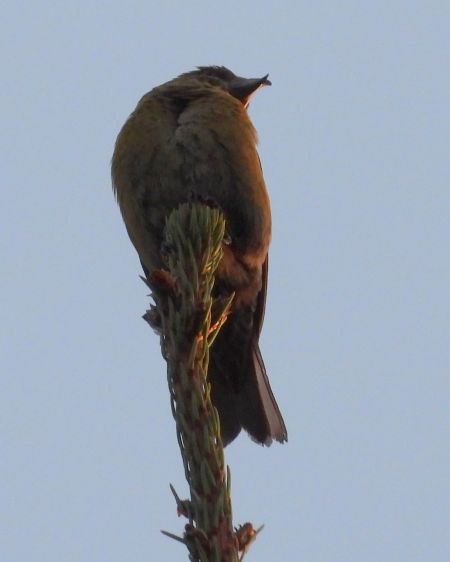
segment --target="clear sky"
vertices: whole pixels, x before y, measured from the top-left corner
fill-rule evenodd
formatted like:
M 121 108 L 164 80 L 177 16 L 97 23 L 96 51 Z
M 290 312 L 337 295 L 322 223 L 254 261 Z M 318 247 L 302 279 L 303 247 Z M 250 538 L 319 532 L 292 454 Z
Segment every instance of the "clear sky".
M 1 17 L 1 227 L 0 558 L 2 562 L 132 562 L 187 560 L 183 547 L 160 534 L 159 530 L 182 531 L 168 486 L 171 481 L 183 497 L 186 493 L 158 340 L 140 318 L 148 303 L 137 257 L 129 241 L 111 191 L 109 166 L 116 134 L 140 96 L 154 86 L 198 65 L 223 64 L 245 77 L 269 74 L 274 85 L 257 94 L 249 111 L 260 136 L 260 154 L 272 202 L 273 224 L 268 302 L 261 346 L 270 377 L 289 430 L 289 444 L 262 449 L 243 435 L 225 451 L 232 472 L 235 524 L 247 521 L 267 525 L 248 555 L 249 562 L 447 562 L 450 558 L 450 434 L 448 209 L 449 205 L 449 6 L 445 1 L 319 1 L 150 2 L 7 2 Z

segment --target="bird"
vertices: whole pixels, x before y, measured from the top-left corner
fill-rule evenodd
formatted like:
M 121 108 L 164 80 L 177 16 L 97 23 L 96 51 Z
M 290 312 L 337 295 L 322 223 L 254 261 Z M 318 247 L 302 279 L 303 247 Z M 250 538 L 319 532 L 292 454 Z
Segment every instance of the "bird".
M 275 440 L 282 443 L 287 441 L 287 430 L 270 385 L 259 346 L 259 339 L 263 323 L 268 279 L 268 251 L 271 240 L 271 209 L 257 148 L 257 134 L 247 112 L 252 96 L 263 87 L 271 85 L 267 75 L 260 78 L 242 78 L 223 66 L 200 66 L 152 89 L 142 97 L 120 131 L 115 144 L 111 168 L 113 187 L 129 237 L 136 250 L 147 279 L 156 270 L 164 268 L 162 246 L 165 221 L 170 212 L 193 198 L 214 203 L 225 215 L 227 241 L 223 245 L 223 256 L 216 273 L 216 291 L 222 295 L 235 294 L 230 314 L 215 340 L 211 349 L 208 373 L 213 403 L 219 414 L 222 443 L 227 446 L 244 429 L 255 442 L 268 446 Z

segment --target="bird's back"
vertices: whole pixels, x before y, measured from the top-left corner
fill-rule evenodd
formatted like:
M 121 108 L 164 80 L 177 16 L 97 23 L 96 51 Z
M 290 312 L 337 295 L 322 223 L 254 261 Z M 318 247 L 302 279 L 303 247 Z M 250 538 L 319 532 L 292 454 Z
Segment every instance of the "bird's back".
M 261 266 L 267 253 L 271 232 L 270 205 L 256 149 L 256 133 L 241 102 L 215 88 L 176 89 L 169 83 L 145 95 L 120 132 L 113 157 L 113 181 L 121 210 L 131 238 L 142 260 L 149 270 L 161 265 L 159 252 L 166 215 L 179 204 L 197 197 L 221 208 L 224 212 L 234 251 L 253 264 Z

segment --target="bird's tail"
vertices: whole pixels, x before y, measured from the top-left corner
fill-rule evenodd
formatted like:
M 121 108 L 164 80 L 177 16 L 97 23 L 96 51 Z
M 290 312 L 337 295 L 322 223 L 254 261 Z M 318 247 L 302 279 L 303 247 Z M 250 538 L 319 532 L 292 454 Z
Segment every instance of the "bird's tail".
M 252 439 L 261 444 L 270 445 L 274 439 L 280 442 L 287 441 L 287 431 L 281 414 L 271 389 L 258 343 L 258 333 L 255 333 L 253 322 L 253 310 L 249 308 L 234 311 L 219 333 L 211 349 L 208 378 L 211 384 L 212 400 L 219 413 L 222 440 L 225 446 L 232 441 L 243 428 L 249 433 Z
M 249 375 L 245 378 L 245 383 L 239 391 L 237 398 L 237 413 L 242 426 L 256 442 L 269 446 L 274 439 L 280 442 L 287 441 L 287 430 L 282 416 L 272 391 L 257 341 L 253 341 L 251 349 L 252 359 Z

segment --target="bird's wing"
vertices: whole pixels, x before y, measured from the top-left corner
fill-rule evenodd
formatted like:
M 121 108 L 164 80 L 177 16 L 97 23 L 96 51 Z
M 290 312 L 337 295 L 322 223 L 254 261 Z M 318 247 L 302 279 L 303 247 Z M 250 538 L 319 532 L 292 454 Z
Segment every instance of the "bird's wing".
M 254 333 L 258 339 L 261 332 L 264 319 L 267 292 L 268 274 L 268 255 L 267 255 L 263 265 L 262 272 L 262 285 L 257 297 L 257 301 L 254 316 Z

